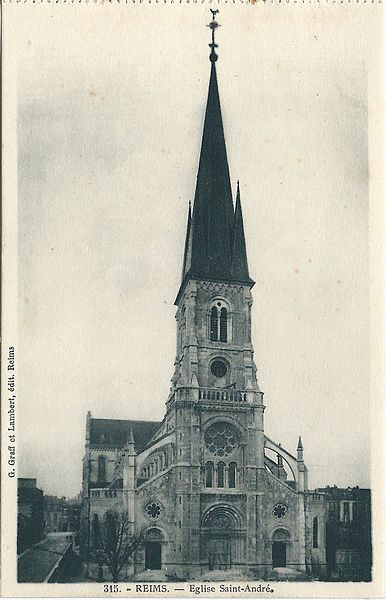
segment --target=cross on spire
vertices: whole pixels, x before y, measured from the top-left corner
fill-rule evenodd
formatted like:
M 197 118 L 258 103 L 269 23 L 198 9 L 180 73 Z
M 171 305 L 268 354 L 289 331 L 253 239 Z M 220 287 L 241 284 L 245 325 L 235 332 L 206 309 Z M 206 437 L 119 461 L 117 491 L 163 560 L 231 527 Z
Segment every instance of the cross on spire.
M 216 53 L 215 52 L 215 48 L 219 47 L 218 46 L 215 42 L 215 33 L 216 29 L 220 26 L 215 19 L 216 14 L 220 11 L 216 9 L 217 10 L 210 9 L 210 10 L 212 14 L 212 20 L 208 25 L 208 26 L 211 30 L 212 34 L 212 40 L 209 46 L 211 49 L 210 60 L 212 63 L 216 61 L 218 57 Z

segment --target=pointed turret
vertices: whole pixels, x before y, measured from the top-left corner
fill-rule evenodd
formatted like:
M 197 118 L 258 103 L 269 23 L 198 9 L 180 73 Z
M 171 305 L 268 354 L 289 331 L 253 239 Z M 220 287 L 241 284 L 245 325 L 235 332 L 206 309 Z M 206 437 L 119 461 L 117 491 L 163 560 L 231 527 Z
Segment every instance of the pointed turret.
M 297 460 L 299 461 L 303 461 L 303 447 L 301 437 L 300 435 L 299 438 L 297 448 Z
M 308 488 L 308 471 L 306 466 L 304 462 L 303 449 L 302 441 L 300 436 L 299 436 L 297 448 L 297 456 L 298 478 L 298 491 L 306 491 Z
M 127 437 L 126 446 L 129 455 L 135 455 L 136 453 L 134 449 L 134 446 L 135 442 L 132 427 L 130 427 Z
M 235 278 L 240 281 L 250 281 L 247 256 L 243 220 L 240 195 L 239 181 L 237 181 L 237 188 L 235 212 L 234 223 L 232 267 L 232 273 Z
M 189 200 L 187 224 L 186 236 L 184 254 L 183 266 L 182 275 L 182 281 L 185 276 L 189 271 L 191 267 L 191 253 L 192 247 L 191 224 L 191 204 Z
M 192 278 L 231 282 L 245 283 L 252 287 L 254 283 L 248 272 L 240 197 L 238 192 L 238 201 L 234 212 L 226 148 L 217 79 L 216 67 L 217 55 L 214 49 L 218 47 L 214 40 L 214 33 L 218 26 L 214 18 L 217 11 L 212 11 L 213 19 L 210 25 L 212 32 L 212 38 L 210 58 L 211 68 L 208 94 L 193 209 L 193 214 L 188 216 L 188 224 L 185 245 L 181 287 L 177 297 L 177 301 L 187 281 Z

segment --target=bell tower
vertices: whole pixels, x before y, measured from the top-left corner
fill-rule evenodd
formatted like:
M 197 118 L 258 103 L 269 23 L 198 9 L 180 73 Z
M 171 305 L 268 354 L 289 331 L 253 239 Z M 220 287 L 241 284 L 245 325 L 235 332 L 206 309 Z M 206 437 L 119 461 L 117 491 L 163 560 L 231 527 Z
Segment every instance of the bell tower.
M 239 468 L 245 482 L 244 468 L 264 469 L 263 394 L 259 388 L 251 338 L 251 312 L 252 300 L 251 289 L 254 283 L 249 274 L 241 202 L 240 184 L 237 180 L 235 203 L 233 202 L 216 71 L 217 56 L 216 51 L 215 32 L 218 27 L 215 16 L 218 11 L 213 11 L 210 25 L 212 36 L 210 56 L 210 78 L 193 209 L 189 203 L 181 283 L 175 302 L 177 309 L 176 315 L 177 335 L 175 367 L 170 394 L 167 404 L 168 411 L 175 408 L 177 439 L 177 457 L 202 464 L 204 450 L 203 433 L 207 419 L 223 417 L 240 425 L 243 430 L 243 461 Z M 193 441 L 196 422 L 202 433 Z
M 232 194 L 217 79 L 215 33 L 218 27 L 215 17 L 218 11 L 212 10 L 210 54 L 210 77 L 193 208 L 189 205 L 181 284 L 175 301 L 177 333 L 175 368 L 167 406 L 168 429 L 175 431 L 176 496 L 179 500 L 175 518 L 179 524 L 177 544 L 181 551 L 181 559 L 190 565 L 190 570 L 204 564 L 216 565 L 220 554 L 226 563 L 256 562 L 256 533 L 248 538 L 247 529 L 258 532 L 256 505 L 261 502 L 265 468 L 264 456 L 263 393 L 259 390 L 251 336 L 252 279 L 249 274 L 241 202 L 240 184 L 237 180 L 235 203 Z
M 237 180 L 235 206 L 233 201 L 218 88 L 216 68 L 217 54 L 214 36 L 218 25 L 214 18 L 217 11 L 212 11 L 213 18 L 210 24 L 212 35 L 210 58 L 211 68 L 207 103 L 193 210 L 189 205 L 181 284 L 176 299 L 177 342 L 175 372 L 172 380 L 173 388 L 186 386 L 233 391 L 249 390 L 259 394 L 251 337 L 251 310 L 252 302 L 251 289 L 254 283 L 249 274 L 241 202 L 240 186 Z

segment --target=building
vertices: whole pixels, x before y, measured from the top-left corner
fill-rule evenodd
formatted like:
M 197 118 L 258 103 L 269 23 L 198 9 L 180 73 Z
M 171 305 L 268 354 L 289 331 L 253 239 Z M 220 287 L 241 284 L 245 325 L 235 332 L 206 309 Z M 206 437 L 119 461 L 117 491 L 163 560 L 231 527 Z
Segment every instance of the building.
M 330 579 L 353 581 L 371 581 L 372 553 L 371 530 L 371 494 L 369 489 L 349 488 L 344 489 L 330 486 L 318 490 L 326 495 L 327 508 L 326 527 L 326 560 L 327 574 Z
M 89 548 L 97 547 L 100 521 L 108 508 L 127 511 L 135 535 L 143 535 L 144 542 L 131 559 L 126 574 L 130 577 L 149 569 L 165 571 L 170 576 L 185 579 L 206 576 L 216 570 L 234 570 L 234 579 L 289 576 L 300 579 L 312 574 L 318 578 L 325 570 L 325 537 L 326 497 L 323 491 L 309 491 L 301 438 L 293 454 L 264 433 L 264 396 L 259 386 L 251 336 L 252 289 L 254 282 L 249 273 L 239 183 L 233 204 L 216 71 L 215 14 L 213 10 L 211 54 L 210 79 L 193 210 L 189 207 L 181 284 L 175 300 L 177 337 L 175 367 L 164 418 L 161 422 L 127 421 L 87 417 L 85 453 L 83 468 L 83 544 Z
M 80 524 L 81 502 L 81 498 L 79 493 L 76 498 L 70 498 L 67 500 L 66 513 L 66 531 L 73 532 L 79 532 Z
M 17 549 L 18 553 L 22 552 L 29 547 L 43 539 L 44 528 L 43 509 L 43 491 L 36 487 L 36 479 L 26 478 L 18 478 L 18 504 L 17 509 L 18 513 L 17 522 Z
M 60 498 L 54 496 L 48 495 L 44 497 L 44 517 L 45 527 L 47 532 L 52 532 L 65 531 L 66 502 L 64 497 Z
M 67 531 L 71 532 L 75 532 L 79 530 L 79 522 L 81 502 L 79 498 L 67 499 L 64 497 L 59 498 L 55 496 L 48 496 L 44 496 L 44 520 L 46 532 L 63 532 Z

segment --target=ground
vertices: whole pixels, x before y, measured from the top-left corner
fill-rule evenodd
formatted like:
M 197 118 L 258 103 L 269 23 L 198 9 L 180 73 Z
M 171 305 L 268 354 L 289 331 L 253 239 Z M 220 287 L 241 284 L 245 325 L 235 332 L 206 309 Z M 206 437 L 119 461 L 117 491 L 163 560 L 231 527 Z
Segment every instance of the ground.
M 70 538 L 73 534 L 66 532 L 55 532 L 47 534 L 45 539 L 23 552 L 18 558 L 18 581 L 22 583 L 29 582 L 35 583 L 44 582 L 53 569 L 65 552 L 71 542 Z M 67 582 L 71 576 L 75 575 L 80 566 L 80 561 L 78 556 L 74 555 L 66 562 L 66 567 L 61 575 L 60 582 Z

